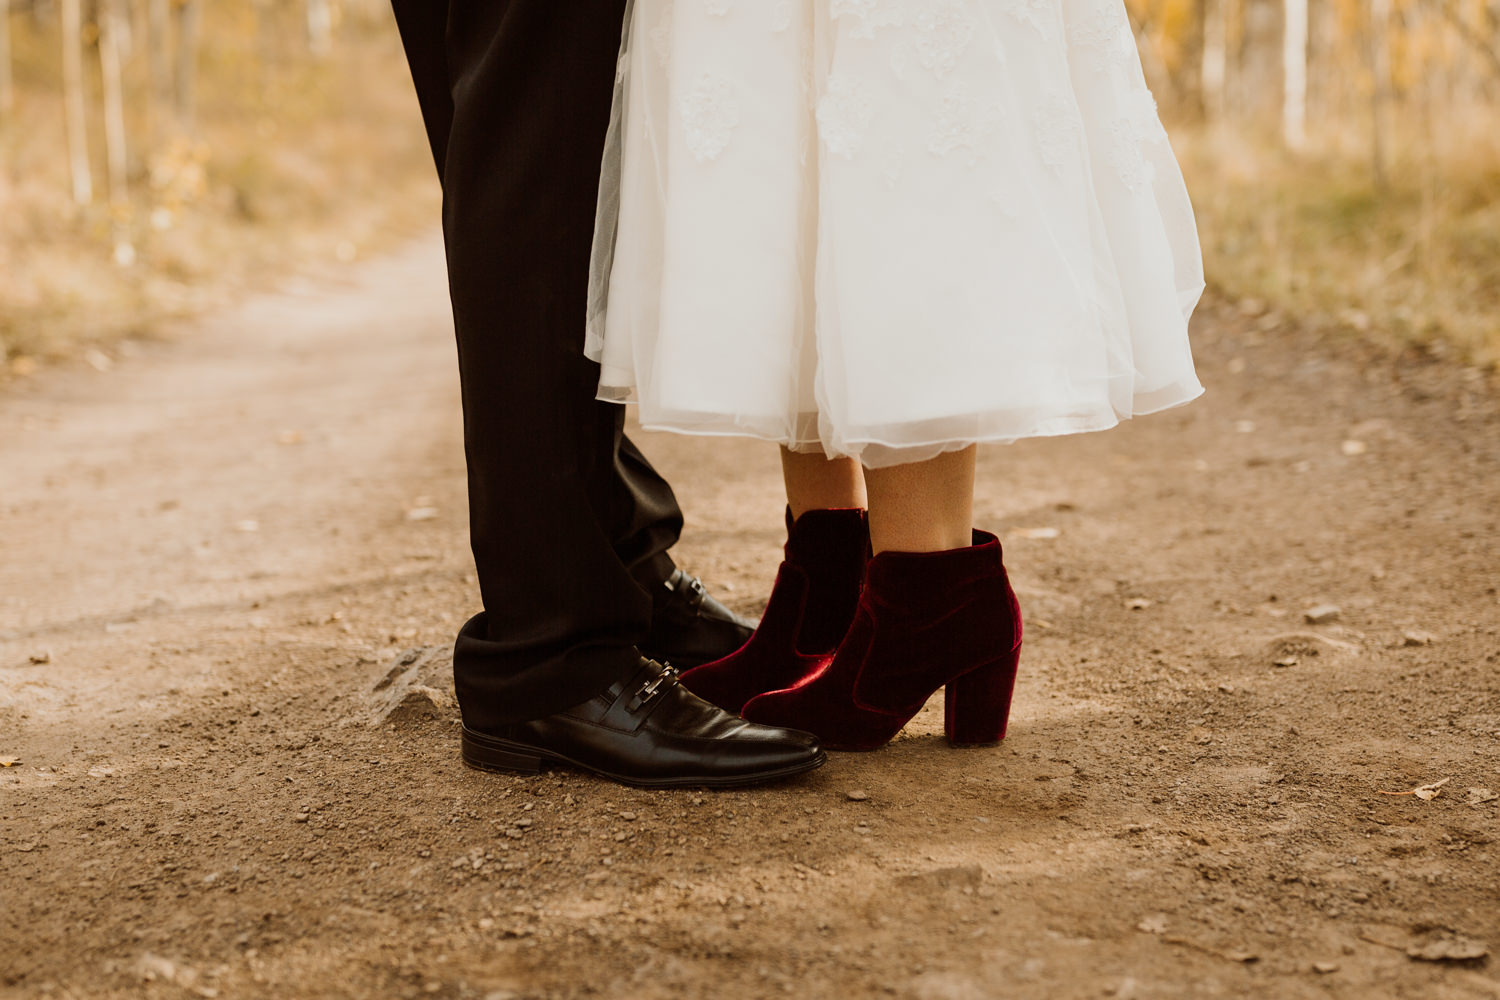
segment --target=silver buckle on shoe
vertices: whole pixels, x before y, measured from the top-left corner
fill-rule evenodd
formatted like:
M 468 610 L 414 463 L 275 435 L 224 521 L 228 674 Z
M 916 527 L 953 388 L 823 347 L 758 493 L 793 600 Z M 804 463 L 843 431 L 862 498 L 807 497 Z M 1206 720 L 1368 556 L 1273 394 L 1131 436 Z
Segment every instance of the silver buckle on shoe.
M 647 703 L 659 693 L 663 686 L 669 681 L 675 682 L 679 676 L 678 670 L 669 664 L 663 664 L 665 669 L 642 688 L 640 692 L 640 700 L 641 704 Z
M 662 671 L 641 687 L 632 699 L 630 709 L 633 713 L 648 704 L 665 689 L 677 683 L 680 675 L 676 668 L 664 662 Z

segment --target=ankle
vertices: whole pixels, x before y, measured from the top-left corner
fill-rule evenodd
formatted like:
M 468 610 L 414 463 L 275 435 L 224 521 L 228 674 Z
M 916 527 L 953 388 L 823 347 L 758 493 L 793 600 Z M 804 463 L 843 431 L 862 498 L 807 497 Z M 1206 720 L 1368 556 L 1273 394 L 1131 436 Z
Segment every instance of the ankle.
M 970 547 L 974 544 L 972 528 L 967 525 L 923 524 L 903 523 L 894 525 L 882 523 L 872 516 L 870 530 L 872 551 L 876 554 L 887 552 L 931 553 Z

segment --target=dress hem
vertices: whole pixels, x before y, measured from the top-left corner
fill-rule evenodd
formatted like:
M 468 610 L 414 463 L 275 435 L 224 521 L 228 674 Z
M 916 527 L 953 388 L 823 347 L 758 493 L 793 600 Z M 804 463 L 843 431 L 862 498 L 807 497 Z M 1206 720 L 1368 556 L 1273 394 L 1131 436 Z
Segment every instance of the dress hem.
M 1196 384 L 1192 392 L 1169 402 L 1155 405 L 1126 414 L 1115 413 L 1103 420 L 1056 421 L 1050 425 L 1044 422 L 1023 433 L 1003 435 L 999 434 L 899 444 L 871 438 L 842 440 L 833 445 L 820 439 L 793 440 L 792 435 L 761 433 L 741 426 L 727 427 L 710 424 L 689 428 L 677 424 L 641 419 L 640 426 L 647 431 L 700 437 L 743 438 L 779 445 L 795 452 L 820 452 L 830 458 L 854 458 L 870 469 L 925 461 L 942 454 L 967 448 L 974 445 L 1004 445 L 1030 439 L 1058 437 L 1109 430 L 1128 420 L 1185 406 L 1204 395 L 1206 389 Z M 598 400 L 620 404 L 622 400 L 599 393 Z

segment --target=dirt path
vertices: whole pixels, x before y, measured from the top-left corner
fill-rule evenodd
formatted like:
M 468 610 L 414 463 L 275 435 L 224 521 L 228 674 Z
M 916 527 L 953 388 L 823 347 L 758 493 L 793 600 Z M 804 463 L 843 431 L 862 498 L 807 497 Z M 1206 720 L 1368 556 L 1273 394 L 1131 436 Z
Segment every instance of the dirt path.
M 934 1000 L 1004 997 L 1500 997 L 1499 949 L 1500 777 L 1500 396 L 1475 373 L 1411 360 L 1398 367 L 1346 344 L 1334 351 L 1274 319 L 1210 308 L 1197 328 L 1207 399 L 1108 434 L 991 450 L 981 459 L 980 522 L 1001 532 L 1030 623 L 1012 736 L 995 751 L 949 751 L 932 705 L 883 753 L 838 756 L 808 779 L 764 791 L 643 793 L 564 773 L 510 780 L 459 766 L 451 707 L 370 724 L 378 696 L 442 673 L 441 649 L 475 602 L 466 543 L 456 389 L 438 244 L 428 241 L 350 272 L 346 284 L 262 298 L 107 372 L 64 372 L 12 387 L 0 408 L 0 736 L 0 794 L 0 994 L 9 997 L 895 997 Z M 752 609 L 767 591 L 778 559 L 780 502 L 774 454 L 753 444 L 652 436 L 643 444 L 678 486 L 690 521 L 679 559 L 733 603 Z M 1435 798 L 1384 795 L 1446 780 Z M 414 661 L 392 689 L 370 693 L 402 661 Z M 1307 625 L 1305 610 L 1337 605 L 1333 621 Z

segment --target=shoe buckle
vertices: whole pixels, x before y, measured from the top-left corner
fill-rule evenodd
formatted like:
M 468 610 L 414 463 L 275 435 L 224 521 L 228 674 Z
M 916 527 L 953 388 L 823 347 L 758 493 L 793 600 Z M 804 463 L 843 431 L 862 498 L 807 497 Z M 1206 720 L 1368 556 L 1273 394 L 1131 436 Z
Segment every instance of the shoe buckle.
M 637 710 L 650 702 L 668 686 L 675 684 L 680 675 L 676 669 L 669 664 L 663 664 L 664 669 L 641 688 L 633 700 L 632 709 Z

